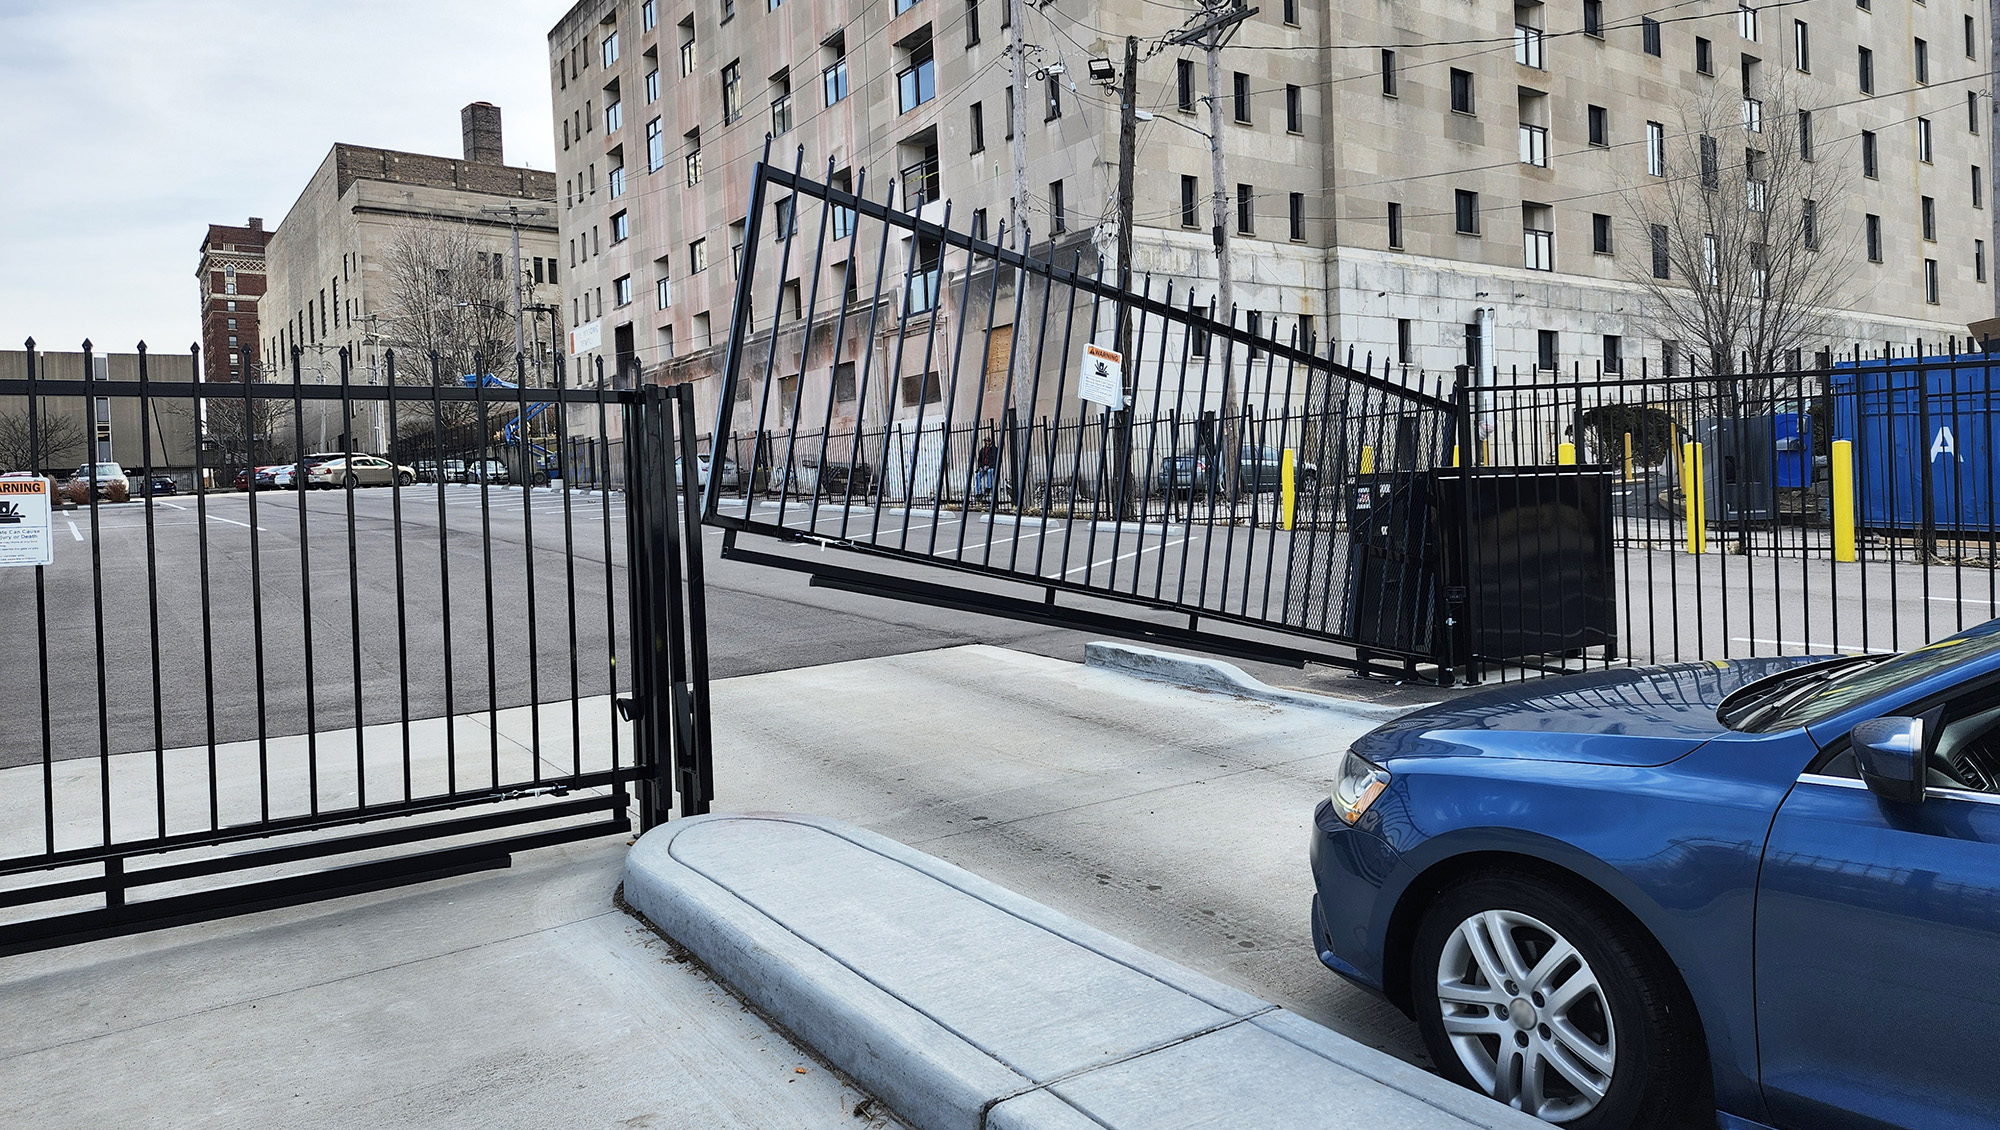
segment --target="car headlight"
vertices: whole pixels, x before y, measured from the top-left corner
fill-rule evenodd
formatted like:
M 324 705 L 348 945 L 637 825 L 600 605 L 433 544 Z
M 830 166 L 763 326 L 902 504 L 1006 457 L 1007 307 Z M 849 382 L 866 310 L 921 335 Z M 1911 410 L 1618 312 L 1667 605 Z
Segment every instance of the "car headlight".
M 1391 773 L 1348 750 L 1344 753 L 1330 798 L 1334 810 L 1344 822 L 1350 825 L 1356 823 L 1391 782 Z

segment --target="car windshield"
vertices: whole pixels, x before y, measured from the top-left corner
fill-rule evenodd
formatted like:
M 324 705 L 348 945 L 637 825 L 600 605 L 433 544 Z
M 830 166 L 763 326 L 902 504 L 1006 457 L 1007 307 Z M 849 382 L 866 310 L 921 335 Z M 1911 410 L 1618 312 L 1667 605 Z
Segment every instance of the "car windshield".
M 1768 700 L 1730 725 L 1754 732 L 1771 732 L 1814 724 L 1865 701 L 1905 688 L 1953 667 L 2000 653 L 2000 619 L 1912 651 L 1837 664 L 1816 665 L 1801 673 L 1820 672 L 1824 677 L 1808 679 L 1801 685 L 1787 683 L 1773 687 Z

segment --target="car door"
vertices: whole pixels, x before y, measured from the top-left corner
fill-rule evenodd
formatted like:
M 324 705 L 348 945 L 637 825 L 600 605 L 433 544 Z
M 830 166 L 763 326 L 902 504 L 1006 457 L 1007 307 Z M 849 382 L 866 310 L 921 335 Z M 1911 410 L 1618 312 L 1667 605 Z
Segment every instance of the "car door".
M 1934 771 L 1923 801 L 1911 804 L 1883 800 L 1866 787 L 1840 743 L 1829 745 L 1830 761 L 1801 776 L 1776 814 L 1760 874 L 1755 951 L 1761 1080 L 1773 1123 L 1788 1130 L 1831 1128 L 1991 1129 L 2000 1106 L 2000 1068 L 1996 1070 L 1992 1018 L 2000 1015 L 2000 772 L 2000 685 L 1988 685 L 1895 713 L 1925 718 Z
M 392 465 L 386 461 L 375 457 L 364 457 L 361 462 L 363 468 L 362 481 L 370 485 L 387 486 L 391 484 L 394 476 Z

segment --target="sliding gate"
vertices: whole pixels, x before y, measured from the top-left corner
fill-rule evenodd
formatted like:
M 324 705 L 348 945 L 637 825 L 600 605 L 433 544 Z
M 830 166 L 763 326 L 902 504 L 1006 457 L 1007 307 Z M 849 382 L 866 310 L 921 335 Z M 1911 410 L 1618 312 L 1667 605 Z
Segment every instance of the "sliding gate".
M 766 163 L 757 165 L 713 447 L 737 467 L 743 495 L 708 494 L 706 520 L 727 530 L 725 556 L 809 572 L 818 584 L 1264 660 L 1378 665 L 1448 677 L 1454 661 L 1421 572 L 1436 553 L 1435 533 L 1422 524 L 1384 524 L 1381 503 L 1432 468 L 1449 463 L 1459 418 L 1443 389 L 1364 372 L 1324 357 L 1298 321 L 1214 311 L 1177 279 L 1109 280 L 1086 234 L 1023 241 L 986 218 L 922 196 L 931 182 L 919 174 L 876 195 L 817 182 Z M 740 533 L 854 551 L 845 558 L 745 548 Z
M 706 645 L 688 391 L 567 387 L 562 369 L 536 376 L 522 357 L 493 375 L 477 356 L 399 367 L 396 355 L 292 354 L 287 369 L 261 373 L 247 352 L 231 366 L 251 380 L 201 384 L 199 355 L 38 353 L 0 355 L 0 502 L 1 641 L 6 643 L 0 707 L 0 954 L 507 865 L 514 851 L 628 831 L 709 805 Z

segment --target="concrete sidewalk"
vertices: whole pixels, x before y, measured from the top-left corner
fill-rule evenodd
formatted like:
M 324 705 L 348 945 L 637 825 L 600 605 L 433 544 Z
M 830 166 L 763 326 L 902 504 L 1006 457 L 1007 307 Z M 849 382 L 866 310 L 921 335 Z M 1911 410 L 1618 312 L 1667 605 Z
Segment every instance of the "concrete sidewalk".
M 465 1127 L 724 1127 L 826 1130 L 896 1125 L 872 1101 L 793 1045 L 635 917 L 611 905 L 626 842 L 615 840 L 517 855 L 513 870 L 0 960 L 0 1126 L 22 1130 L 80 1127 Z
M 627 899 L 750 998 L 923 1130 L 1285 1130 L 1316 1125 L 1386 1130 L 1527 1130 L 1544 1124 L 1103 933 L 923 853 L 838 821 L 784 815 L 714 816 L 676 822 L 647 833 L 627 858 Z

